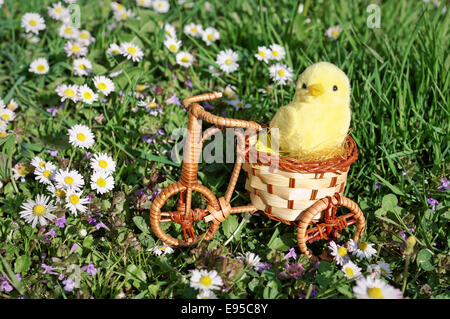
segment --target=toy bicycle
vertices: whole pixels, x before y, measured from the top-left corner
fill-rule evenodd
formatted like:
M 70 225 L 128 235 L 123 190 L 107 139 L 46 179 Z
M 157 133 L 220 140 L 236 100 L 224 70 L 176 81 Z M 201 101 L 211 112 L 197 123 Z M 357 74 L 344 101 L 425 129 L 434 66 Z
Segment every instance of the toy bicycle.
M 318 162 L 300 162 L 290 158 L 278 156 L 256 150 L 255 143 L 256 134 L 244 136 L 243 129 L 256 132 L 261 131 L 262 126 L 254 122 L 216 116 L 206 111 L 198 102 L 211 100 L 222 97 L 221 93 L 213 92 L 184 99 L 183 104 L 189 111 L 188 130 L 184 152 L 184 159 L 180 180 L 163 189 L 153 201 L 150 211 L 150 220 L 152 229 L 159 239 L 171 246 L 178 247 L 192 245 L 202 240 L 210 240 L 218 230 L 221 223 L 231 214 L 262 212 L 270 218 L 297 227 L 297 240 L 300 251 L 310 257 L 312 253 L 305 244 L 321 239 L 330 240 L 338 240 L 343 229 L 353 224 L 357 227 L 353 240 L 358 241 L 365 228 L 365 217 L 357 204 L 343 195 L 350 165 L 357 159 L 357 150 L 355 142 L 351 137 L 347 136 L 348 150 L 345 157 Z M 198 165 L 204 142 L 214 134 L 225 128 L 232 128 L 238 144 L 236 159 L 229 183 L 224 196 L 217 199 L 211 190 L 198 182 Z M 250 196 L 251 205 L 232 207 L 230 202 L 242 167 L 248 176 L 245 187 Z M 176 223 L 182 226 L 175 229 L 178 234 L 173 237 L 165 232 L 170 229 L 170 223 Z M 336 209 L 341 206 L 348 208 L 350 212 L 338 216 Z M 202 133 L 202 120 L 214 125 Z M 194 197 L 204 204 L 194 207 Z M 201 230 L 202 234 L 197 234 L 196 227 Z M 275 161 L 279 167 L 272 167 Z

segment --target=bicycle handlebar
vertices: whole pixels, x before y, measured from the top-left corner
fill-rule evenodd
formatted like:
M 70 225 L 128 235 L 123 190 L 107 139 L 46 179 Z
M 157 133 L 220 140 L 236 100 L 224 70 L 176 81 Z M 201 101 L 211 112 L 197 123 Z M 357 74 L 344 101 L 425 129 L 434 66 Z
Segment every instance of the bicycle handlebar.
M 183 100 L 183 105 L 187 108 L 191 105 L 190 112 L 195 116 L 200 119 L 212 124 L 219 126 L 225 127 L 246 128 L 254 129 L 258 131 L 262 129 L 260 125 L 256 122 L 222 117 L 214 115 L 212 113 L 205 111 L 203 107 L 199 104 L 197 102 L 212 100 L 218 98 L 222 97 L 222 93 L 218 92 L 214 92 L 210 93 L 207 93 L 196 96 L 190 97 Z

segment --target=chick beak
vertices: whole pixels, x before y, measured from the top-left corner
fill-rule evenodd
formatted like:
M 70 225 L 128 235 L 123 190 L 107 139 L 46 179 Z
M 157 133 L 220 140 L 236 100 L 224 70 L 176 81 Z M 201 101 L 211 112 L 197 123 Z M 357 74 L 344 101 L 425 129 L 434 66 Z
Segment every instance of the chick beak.
M 318 83 L 319 84 L 313 84 L 308 86 L 308 91 L 309 95 L 316 97 L 321 95 L 325 92 L 324 88 L 322 84 Z

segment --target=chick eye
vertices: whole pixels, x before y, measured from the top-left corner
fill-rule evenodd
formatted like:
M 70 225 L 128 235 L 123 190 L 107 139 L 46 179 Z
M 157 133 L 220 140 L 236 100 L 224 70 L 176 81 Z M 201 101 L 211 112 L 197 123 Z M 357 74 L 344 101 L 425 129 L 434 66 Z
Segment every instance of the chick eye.
M 303 83 L 302 88 L 305 89 L 307 88 L 306 83 Z
M 338 88 L 335 84 L 333 87 L 333 91 L 337 91 L 338 89 Z

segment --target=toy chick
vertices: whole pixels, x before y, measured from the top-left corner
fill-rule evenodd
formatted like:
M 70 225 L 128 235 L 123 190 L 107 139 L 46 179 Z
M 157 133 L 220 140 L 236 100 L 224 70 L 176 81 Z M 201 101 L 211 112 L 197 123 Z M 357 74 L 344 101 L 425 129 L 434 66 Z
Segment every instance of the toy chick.
M 350 93 L 351 89 L 349 79 L 343 71 L 333 64 L 326 62 L 318 62 L 308 67 L 300 76 L 297 82 L 295 98 L 291 103 L 279 109 L 270 123 L 270 131 L 277 127 L 279 131 L 278 146 L 280 154 L 303 161 L 325 160 L 342 154 L 346 151 L 344 142 L 348 132 L 351 118 L 350 103 Z M 276 142 L 272 134 L 271 145 L 273 150 Z

